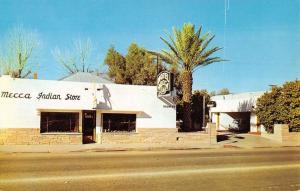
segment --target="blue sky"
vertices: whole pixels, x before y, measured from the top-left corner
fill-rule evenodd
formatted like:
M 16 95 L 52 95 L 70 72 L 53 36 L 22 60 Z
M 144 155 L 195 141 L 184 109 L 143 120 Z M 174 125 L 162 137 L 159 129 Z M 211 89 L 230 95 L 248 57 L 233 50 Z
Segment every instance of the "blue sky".
M 259 91 L 268 89 L 270 84 L 281 84 L 286 81 L 300 79 L 300 0 L 230 0 L 227 9 L 227 22 L 225 28 L 224 21 L 224 0 L 124 0 L 81 0 L 47 0 L 0 0 L 0 45 L 3 44 L 5 34 L 15 26 L 22 25 L 26 28 L 37 31 L 41 42 L 40 48 L 33 60 L 39 64 L 38 72 L 41 79 L 58 79 L 65 75 L 60 66 L 56 63 L 51 53 L 55 47 L 64 48 L 70 47 L 73 40 L 89 38 L 93 41 L 94 47 L 93 57 L 90 61 L 101 70 L 106 70 L 103 61 L 108 48 L 113 44 L 120 53 L 125 54 L 130 43 L 135 42 L 146 49 L 159 50 L 166 48 L 159 37 L 164 35 L 166 31 L 171 31 L 173 26 L 180 27 L 186 22 L 191 22 L 197 26 L 203 25 L 204 31 L 209 31 L 216 35 L 212 45 L 217 45 L 225 48 L 218 54 L 229 61 L 224 63 L 216 63 L 203 68 L 199 68 L 194 74 L 194 80 L 193 89 L 208 89 L 209 91 L 218 90 L 225 87 L 230 89 L 234 93 L 248 91 Z

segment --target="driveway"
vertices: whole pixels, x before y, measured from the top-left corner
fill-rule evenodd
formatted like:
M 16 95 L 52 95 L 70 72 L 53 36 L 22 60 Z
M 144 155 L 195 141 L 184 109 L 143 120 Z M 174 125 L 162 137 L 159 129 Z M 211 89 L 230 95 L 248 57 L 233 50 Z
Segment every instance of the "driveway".
M 257 147 L 255 148 L 274 147 L 282 147 L 282 145 L 281 144 L 277 142 L 260 136 L 260 135 L 245 133 L 241 133 L 223 132 L 218 132 L 218 137 L 217 135 L 218 142 L 217 144 L 225 147 L 250 148 Z

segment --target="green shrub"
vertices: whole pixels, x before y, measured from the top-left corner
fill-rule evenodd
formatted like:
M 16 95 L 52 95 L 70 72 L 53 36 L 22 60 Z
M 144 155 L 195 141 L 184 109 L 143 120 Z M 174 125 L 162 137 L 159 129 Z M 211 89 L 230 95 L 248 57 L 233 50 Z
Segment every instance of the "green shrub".
M 290 82 L 286 82 L 282 87 L 273 87 L 271 91 L 266 93 L 257 100 L 256 114 L 257 114 L 259 122 L 263 125 L 268 132 L 272 131 L 274 124 L 288 124 L 291 131 L 300 131 L 300 80 Z

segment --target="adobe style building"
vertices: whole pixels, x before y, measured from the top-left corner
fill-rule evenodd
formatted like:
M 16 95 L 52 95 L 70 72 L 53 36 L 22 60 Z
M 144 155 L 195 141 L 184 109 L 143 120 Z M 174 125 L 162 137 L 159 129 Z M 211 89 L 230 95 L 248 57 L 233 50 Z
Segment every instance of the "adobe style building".
M 176 141 L 176 137 L 172 136 L 177 133 L 176 122 L 176 109 L 173 102 L 157 98 L 157 86 L 124 85 L 116 84 L 104 78 L 95 77 L 95 75 L 78 73 L 58 81 L 30 79 L 18 79 L 3 75 L 0 79 L 0 144 L 78 144 L 94 142 L 95 143 L 125 143 L 129 142 L 142 143 L 162 143 L 170 141 Z

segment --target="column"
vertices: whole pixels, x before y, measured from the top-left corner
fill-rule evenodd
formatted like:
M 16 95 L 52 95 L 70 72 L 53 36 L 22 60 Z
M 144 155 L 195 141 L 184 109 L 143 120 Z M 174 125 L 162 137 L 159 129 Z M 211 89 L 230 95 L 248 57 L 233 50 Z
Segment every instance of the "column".
M 102 115 L 100 111 L 98 109 L 96 112 L 96 143 L 102 144 L 100 143 L 102 143 L 102 139 L 101 135 L 102 131 L 102 125 L 101 127 L 102 121 Z
M 219 130 L 220 120 L 220 113 L 216 113 L 216 118 L 217 116 L 216 123 L 216 130 Z

